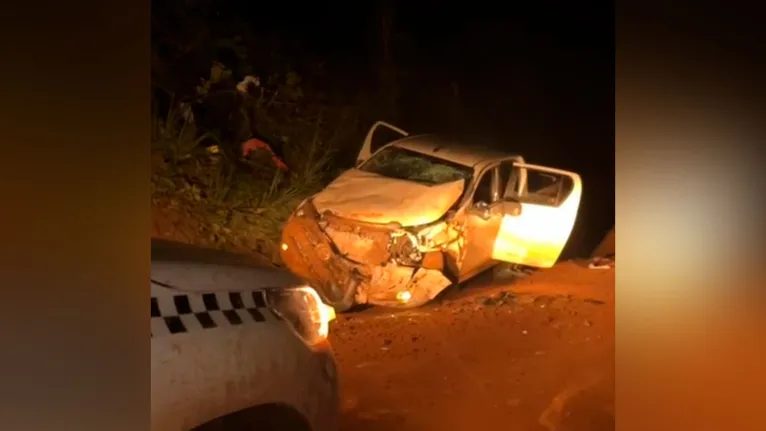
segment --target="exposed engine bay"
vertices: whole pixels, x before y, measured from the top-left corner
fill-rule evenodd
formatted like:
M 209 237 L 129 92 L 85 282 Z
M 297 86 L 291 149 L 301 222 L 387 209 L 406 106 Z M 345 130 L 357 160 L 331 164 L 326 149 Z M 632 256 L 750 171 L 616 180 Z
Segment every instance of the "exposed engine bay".
M 311 200 L 302 204 L 288 221 L 283 230 L 282 258 L 288 267 L 298 275 L 310 281 L 330 303 L 341 310 L 347 305 L 368 303 L 393 307 L 416 307 L 427 302 L 457 279 L 457 264 L 463 256 L 464 227 L 449 214 L 433 222 L 421 226 L 405 227 L 396 222 L 382 224 L 359 221 L 338 216 L 327 210 L 321 215 Z

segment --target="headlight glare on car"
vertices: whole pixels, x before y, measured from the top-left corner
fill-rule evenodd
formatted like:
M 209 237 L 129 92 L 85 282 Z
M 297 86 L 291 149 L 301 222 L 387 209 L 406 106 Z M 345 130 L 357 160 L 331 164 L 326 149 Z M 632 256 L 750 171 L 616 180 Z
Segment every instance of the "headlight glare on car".
M 265 295 L 267 304 L 275 313 L 288 323 L 292 330 L 308 344 L 312 346 L 324 341 L 329 336 L 329 323 L 336 318 L 334 309 L 323 302 L 315 290 L 308 285 L 295 288 L 273 289 L 267 290 Z

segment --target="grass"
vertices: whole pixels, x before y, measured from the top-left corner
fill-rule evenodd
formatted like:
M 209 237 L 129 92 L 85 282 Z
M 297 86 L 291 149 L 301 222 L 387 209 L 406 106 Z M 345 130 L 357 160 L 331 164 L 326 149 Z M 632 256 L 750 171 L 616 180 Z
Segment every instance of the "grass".
M 263 122 L 273 133 L 278 127 L 279 135 L 287 141 L 284 150 L 284 160 L 291 169 L 286 175 L 276 168 L 265 153 L 247 162 L 236 163 L 233 156 L 224 151 L 213 155 L 199 143 L 204 139 L 216 139 L 213 135 L 198 136 L 193 124 L 183 121 L 175 112 L 163 119 L 156 118 L 153 125 L 152 144 L 152 204 L 154 208 L 173 211 L 193 227 L 185 242 L 208 247 L 264 256 L 273 263 L 278 263 L 278 249 L 282 224 L 297 205 L 307 197 L 321 190 L 335 173 L 333 157 L 342 142 L 355 134 L 348 124 L 341 124 L 341 119 L 348 118 L 345 114 L 324 120 L 321 111 L 312 118 L 304 117 L 281 122 Z M 177 239 L 172 232 L 158 234 L 167 239 Z M 249 169 L 243 169 L 243 163 L 249 164 Z M 219 142 L 222 148 L 228 143 Z

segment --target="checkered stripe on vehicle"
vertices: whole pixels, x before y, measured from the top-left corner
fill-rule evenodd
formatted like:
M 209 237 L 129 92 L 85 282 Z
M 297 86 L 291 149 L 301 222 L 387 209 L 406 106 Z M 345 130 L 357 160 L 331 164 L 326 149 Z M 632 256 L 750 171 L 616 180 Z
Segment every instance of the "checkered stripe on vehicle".
M 151 297 L 151 338 L 202 330 L 265 322 L 269 319 L 280 318 L 267 307 L 264 293 L 259 291 L 251 292 L 223 292 L 191 294 L 170 294 Z

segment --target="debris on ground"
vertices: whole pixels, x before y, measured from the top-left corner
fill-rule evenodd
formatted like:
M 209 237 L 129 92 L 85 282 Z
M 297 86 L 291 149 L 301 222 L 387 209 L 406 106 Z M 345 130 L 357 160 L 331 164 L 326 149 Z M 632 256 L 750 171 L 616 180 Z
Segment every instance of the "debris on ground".
M 613 421 L 614 384 L 610 377 L 614 369 L 614 294 L 614 277 L 589 269 L 581 262 L 559 264 L 517 283 L 480 284 L 482 279 L 451 293 L 438 303 L 417 310 L 390 312 L 375 307 L 354 314 L 353 320 L 339 319 L 330 334 L 341 375 L 342 395 L 345 401 L 339 429 L 343 431 L 418 431 L 492 429 L 533 429 L 563 431 L 590 431 L 615 429 L 602 426 Z M 376 411 L 392 411 L 395 415 L 369 414 Z
M 516 296 L 511 292 L 507 291 L 503 291 L 489 297 L 483 298 L 483 304 L 489 306 L 499 306 L 513 302 Z

